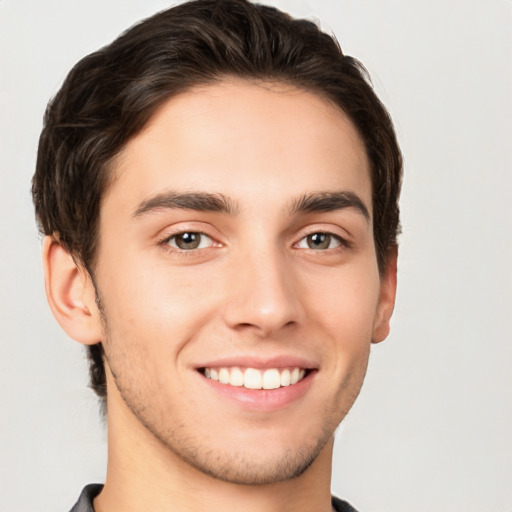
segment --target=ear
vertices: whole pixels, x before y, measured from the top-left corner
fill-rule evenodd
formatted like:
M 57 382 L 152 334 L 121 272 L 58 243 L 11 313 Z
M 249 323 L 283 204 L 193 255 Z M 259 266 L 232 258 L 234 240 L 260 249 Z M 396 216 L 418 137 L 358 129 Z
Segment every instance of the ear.
M 102 331 L 101 316 L 96 303 L 95 289 L 91 278 L 86 270 L 76 264 L 73 258 L 54 236 L 46 236 L 43 241 L 42 250 L 46 294 L 49 305 L 55 318 L 67 334 L 73 339 L 85 345 L 91 345 L 100 342 L 102 338 Z
M 378 343 L 386 339 L 390 331 L 390 321 L 394 308 L 397 284 L 397 262 L 398 250 L 396 246 L 390 249 L 386 268 L 381 276 L 380 295 L 374 325 L 372 343 Z

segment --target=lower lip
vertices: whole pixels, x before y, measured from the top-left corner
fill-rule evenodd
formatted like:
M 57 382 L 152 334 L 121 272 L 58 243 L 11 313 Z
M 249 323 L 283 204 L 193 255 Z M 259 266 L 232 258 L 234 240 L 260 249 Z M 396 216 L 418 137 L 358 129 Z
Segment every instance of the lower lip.
M 241 408 L 249 411 L 264 412 L 268 412 L 277 411 L 284 408 L 301 399 L 307 392 L 312 384 L 317 372 L 311 371 L 302 380 L 295 384 L 270 390 L 259 389 L 261 390 L 249 389 L 242 386 L 238 387 L 227 384 L 223 384 L 217 381 L 207 378 L 198 371 L 198 374 L 209 388 L 223 397 L 236 403 Z

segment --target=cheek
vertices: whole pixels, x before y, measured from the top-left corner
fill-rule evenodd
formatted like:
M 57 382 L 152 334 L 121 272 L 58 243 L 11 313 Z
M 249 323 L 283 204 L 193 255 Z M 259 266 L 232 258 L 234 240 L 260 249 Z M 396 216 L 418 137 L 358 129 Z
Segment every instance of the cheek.
M 335 269 L 323 276 L 321 280 L 315 279 L 315 285 L 303 294 L 307 299 L 307 308 L 310 312 L 328 331 L 333 339 L 345 350 L 352 345 L 355 349 L 370 342 L 378 304 L 380 285 L 379 275 L 376 265 L 358 266 L 348 266 Z
M 207 322 L 215 303 L 215 297 L 212 297 L 211 287 L 205 286 L 204 279 L 185 269 L 170 269 L 160 264 L 144 265 L 126 258 L 119 261 L 115 268 L 110 273 L 107 268 L 102 268 L 101 283 L 101 294 L 108 323 L 110 343 L 121 341 L 126 351 L 130 345 L 146 356 L 151 352 L 169 356 L 179 351 L 202 325 Z

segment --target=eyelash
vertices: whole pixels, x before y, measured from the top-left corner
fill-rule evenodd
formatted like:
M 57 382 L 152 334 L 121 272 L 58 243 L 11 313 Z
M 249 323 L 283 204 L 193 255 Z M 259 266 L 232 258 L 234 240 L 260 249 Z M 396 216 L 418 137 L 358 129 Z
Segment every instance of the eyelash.
M 329 231 L 319 230 L 315 230 L 308 233 L 301 237 L 299 241 L 294 245 L 295 247 L 312 251 L 319 253 L 322 252 L 327 252 L 331 253 L 334 251 L 338 251 L 351 248 L 351 244 L 344 238 L 337 234 Z M 322 235 L 330 237 L 330 241 L 335 240 L 339 244 L 334 247 L 329 247 L 323 250 L 310 247 L 298 247 L 303 242 L 307 243 L 307 238 L 316 235 Z
M 221 245 L 212 237 L 206 233 L 201 231 L 187 230 L 183 230 L 163 238 L 159 243 L 163 248 L 175 254 L 184 255 L 191 255 L 198 251 Z M 318 253 L 338 251 L 350 248 L 351 244 L 344 238 L 337 234 L 327 231 L 317 230 L 304 234 L 292 247 L 299 249 L 304 249 Z M 329 246 L 333 240 L 338 244 L 334 247 L 328 247 L 324 249 L 320 249 L 309 246 L 308 242 L 308 238 L 317 235 L 329 237 Z M 188 249 L 181 248 L 176 245 L 176 239 L 181 236 L 190 235 L 200 236 L 199 246 Z M 210 241 L 206 247 L 201 247 L 205 236 Z M 303 243 L 307 243 L 309 247 L 299 247 Z M 170 244 L 174 238 L 175 245 Z
M 199 250 L 207 249 L 211 247 L 216 245 L 220 245 L 209 235 L 201 231 L 191 230 L 183 230 L 166 237 L 162 239 L 159 243 L 163 248 L 176 254 L 183 255 L 187 255 Z M 181 248 L 176 245 L 171 245 L 172 240 L 176 241 L 177 238 L 186 235 L 193 235 L 200 236 L 202 240 L 200 240 L 199 245 L 202 244 L 205 237 L 210 240 L 210 242 L 207 247 L 197 247 L 186 249 Z

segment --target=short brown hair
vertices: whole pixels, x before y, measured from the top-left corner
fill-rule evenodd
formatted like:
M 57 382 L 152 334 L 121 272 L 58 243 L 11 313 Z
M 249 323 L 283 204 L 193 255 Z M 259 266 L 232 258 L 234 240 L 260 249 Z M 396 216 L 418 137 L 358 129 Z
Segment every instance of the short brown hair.
M 396 246 L 399 229 L 399 198 L 402 169 L 402 159 L 390 117 L 371 87 L 366 71 L 358 61 L 344 54 L 335 39 L 322 31 L 313 22 L 293 18 L 275 8 L 242 0 L 194 0 L 161 12 L 135 25 L 109 45 L 87 56 L 74 66 L 60 90 L 49 104 L 45 114 L 32 190 L 38 224 L 44 234 L 57 236 L 60 242 L 87 270 L 93 279 L 98 235 L 98 223 L 101 200 L 109 184 L 111 163 L 130 139 L 138 134 L 158 108 L 168 99 L 195 86 L 214 83 L 229 76 L 286 83 L 322 96 L 340 107 L 355 125 L 364 143 L 371 166 L 374 222 L 373 229 L 379 268 L 383 272 L 391 248 Z M 89 347 L 92 388 L 102 397 L 107 396 L 101 344 Z

